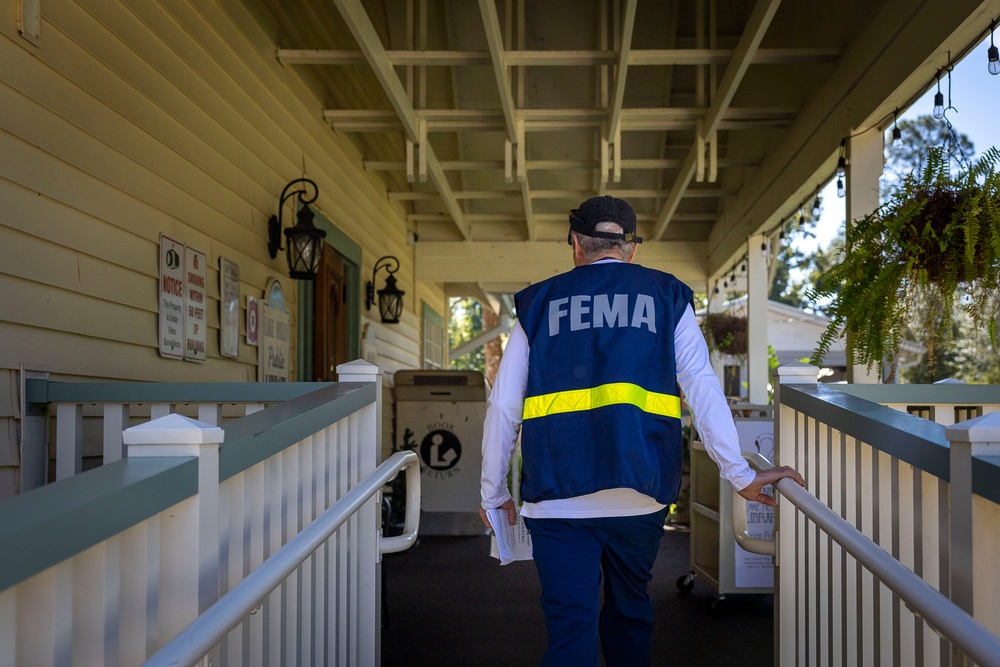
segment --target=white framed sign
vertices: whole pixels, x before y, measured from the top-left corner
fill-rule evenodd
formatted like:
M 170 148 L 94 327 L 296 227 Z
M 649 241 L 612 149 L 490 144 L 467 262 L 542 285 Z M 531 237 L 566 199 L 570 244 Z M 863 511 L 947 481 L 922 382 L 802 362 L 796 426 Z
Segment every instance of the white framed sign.
M 186 245 L 186 284 L 185 288 L 186 306 L 186 314 L 184 359 L 190 361 L 204 361 L 206 357 L 207 303 L 207 294 L 206 285 L 207 275 L 206 258 L 205 254 Z
M 220 257 L 220 354 L 225 357 L 236 358 L 239 353 L 240 275 L 239 265 L 227 259 Z
M 260 320 L 258 354 L 258 382 L 288 382 L 290 378 L 290 318 L 288 312 L 271 307 L 265 303 L 260 303 Z
M 159 326 L 159 352 L 162 357 L 174 359 L 183 359 L 185 351 L 185 245 L 160 233 Z
M 765 588 L 774 586 L 774 572 L 773 559 L 770 555 L 754 554 L 746 551 L 734 542 L 735 558 L 735 583 L 737 587 L 744 588 L 758 587 Z M 774 462 L 773 420 L 738 419 L 735 421 L 742 453 L 759 453 L 769 461 Z M 774 531 L 774 508 L 755 502 L 746 502 L 748 532 L 750 536 L 762 539 L 771 539 Z M 773 495 L 773 487 L 767 486 L 763 492 Z

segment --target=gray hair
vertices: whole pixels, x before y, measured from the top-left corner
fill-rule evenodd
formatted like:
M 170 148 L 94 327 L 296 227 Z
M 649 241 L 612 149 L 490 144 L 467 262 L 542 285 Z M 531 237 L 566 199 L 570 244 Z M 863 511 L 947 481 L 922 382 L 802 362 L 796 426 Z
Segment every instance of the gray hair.
M 588 262 L 593 261 L 599 256 L 611 251 L 620 257 L 617 257 L 624 261 L 631 255 L 635 248 L 635 242 L 627 242 L 623 240 L 592 237 L 574 232 L 581 246 L 585 258 Z M 595 231 L 623 234 L 624 229 L 618 223 L 610 222 L 599 222 L 595 227 Z

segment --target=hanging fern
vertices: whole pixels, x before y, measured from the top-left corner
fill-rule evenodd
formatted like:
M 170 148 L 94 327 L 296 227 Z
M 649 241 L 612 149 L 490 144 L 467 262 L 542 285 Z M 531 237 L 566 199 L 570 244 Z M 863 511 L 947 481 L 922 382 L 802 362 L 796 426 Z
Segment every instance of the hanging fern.
M 822 336 L 811 362 L 819 366 L 833 343 L 847 333 L 847 363 L 877 366 L 881 375 L 885 363 L 891 364 L 890 378 L 895 373 L 895 360 L 908 328 L 925 333 L 928 350 L 951 337 L 954 323 L 952 315 L 955 302 L 969 314 L 975 324 L 988 332 L 993 346 L 997 348 L 997 314 L 1000 307 L 1000 175 L 996 170 L 1000 152 L 992 147 L 964 173 L 952 175 L 948 157 L 939 149 L 932 149 L 922 173 L 908 175 L 893 198 L 874 212 L 858 220 L 850 227 L 843 262 L 829 271 L 827 288 L 811 291 L 810 299 L 834 299 L 828 311 L 831 323 Z
M 702 321 L 702 329 L 710 348 L 723 354 L 738 356 L 746 355 L 748 350 L 748 340 L 747 319 L 745 315 L 739 315 L 725 312 L 707 314 Z

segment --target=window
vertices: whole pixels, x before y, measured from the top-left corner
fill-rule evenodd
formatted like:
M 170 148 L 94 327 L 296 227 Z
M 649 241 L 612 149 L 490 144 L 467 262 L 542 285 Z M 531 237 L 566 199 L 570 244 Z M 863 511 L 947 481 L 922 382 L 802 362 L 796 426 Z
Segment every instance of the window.
M 927 420 L 934 421 L 934 411 L 933 406 L 919 405 L 909 405 L 905 408 L 907 413 Z
M 445 364 L 445 330 L 443 317 L 432 309 L 424 301 L 423 306 L 423 369 L 443 369 Z
M 723 370 L 724 388 L 724 392 L 727 397 L 742 397 L 741 374 L 741 367 L 738 365 L 725 365 Z
M 982 416 L 983 414 L 983 406 L 954 406 L 954 420 L 955 424 Z

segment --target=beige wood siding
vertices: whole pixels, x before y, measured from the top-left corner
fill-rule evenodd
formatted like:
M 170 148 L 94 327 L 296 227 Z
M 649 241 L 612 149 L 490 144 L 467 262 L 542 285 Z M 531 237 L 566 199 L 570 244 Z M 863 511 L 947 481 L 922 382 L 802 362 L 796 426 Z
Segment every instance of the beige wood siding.
M 259 5 L 235 2 L 176 3 L 151 1 L 125 4 L 103 0 L 43 3 L 40 47 L 19 38 L 12 16 L 5 14 L 0 41 L 0 196 L 7 212 L 0 223 L 0 289 L 5 296 L 0 307 L 0 369 L 16 369 L 19 363 L 74 375 L 129 379 L 190 380 L 254 380 L 257 350 L 244 344 L 236 361 L 219 357 L 218 260 L 224 256 L 240 265 L 242 295 L 260 296 L 269 277 L 280 276 L 294 321 L 295 291 L 281 257 L 271 261 L 266 252 L 266 220 L 275 210 L 284 183 L 305 173 L 319 185 L 318 208 L 364 249 L 366 273 L 380 255 L 393 254 L 403 263 L 397 278 L 408 295 L 414 295 L 412 249 L 406 246 L 404 210 L 386 198 L 384 182 L 363 170 L 357 147 L 323 123 L 321 87 L 304 68 L 284 68 L 275 60 L 276 31 Z M 157 353 L 158 295 L 158 242 L 161 231 L 207 254 L 208 263 L 208 360 L 202 364 L 161 359 Z M 389 372 L 408 363 L 406 349 L 419 346 L 419 329 L 409 326 L 388 334 L 385 356 Z M 407 315 L 414 316 L 414 300 L 406 298 Z
M 294 325 L 297 293 L 282 256 L 272 261 L 267 252 L 267 219 L 277 212 L 278 198 L 286 182 L 304 175 L 316 181 L 320 194 L 315 206 L 363 249 L 362 288 L 377 258 L 391 254 L 402 262 L 396 277 L 406 294 L 403 322 L 393 326 L 376 324 L 380 364 L 386 369 L 386 443 L 392 443 L 392 374 L 400 368 L 420 367 L 419 294 L 431 304 L 445 301 L 440 285 L 415 286 L 413 248 L 407 245 L 405 212 L 399 203 L 390 202 L 381 176 L 363 170 L 361 153 L 352 141 L 333 132 L 323 119 L 324 89 L 308 68 L 284 67 L 275 58 L 278 39 L 273 19 L 256 0 L 157 1 L 67 0 L 42 3 L 41 39 L 34 45 L 18 35 L 14 11 L 0 13 L 0 318 L 0 379 L 15 384 L 20 364 L 67 378 L 179 381 L 256 381 L 257 349 L 245 344 L 245 313 L 241 310 L 239 356 L 232 360 L 219 355 L 219 260 L 222 256 L 240 265 L 241 309 L 248 295 L 261 297 L 269 278 L 280 277 Z M 158 245 L 161 232 L 207 254 L 207 359 L 203 364 L 170 360 L 158 356 Z M 17 463 L 16 417 L 5 399 L 0 410 L 0 498 L 9 493 Z

